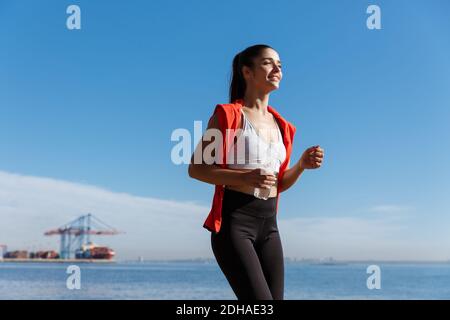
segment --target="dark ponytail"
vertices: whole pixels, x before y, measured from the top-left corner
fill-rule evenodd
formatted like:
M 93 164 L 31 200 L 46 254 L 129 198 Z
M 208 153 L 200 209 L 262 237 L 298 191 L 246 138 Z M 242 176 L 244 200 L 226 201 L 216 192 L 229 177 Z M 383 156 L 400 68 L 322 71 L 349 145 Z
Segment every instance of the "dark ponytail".
M 259 56 L 262 50 L 267 49 L 274 49 L 269 46 L 263 44 L 259 44 L 247 48 L 235 56 L 232 63 L 232 72 L 230 84 L 229 95 L 229 102 L 232 103 L 238 99 L 243 99 L 245 95 L 246 83 L 242 73 L 242 67 L 245 66 L 249 67 L 253 67 L 253 59 Z

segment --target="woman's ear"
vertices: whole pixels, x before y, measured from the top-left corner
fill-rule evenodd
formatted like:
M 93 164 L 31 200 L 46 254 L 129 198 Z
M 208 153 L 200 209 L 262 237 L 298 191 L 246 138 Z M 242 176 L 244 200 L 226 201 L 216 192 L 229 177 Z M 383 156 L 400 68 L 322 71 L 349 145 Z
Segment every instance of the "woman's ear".
M 243 66 L 242 69 L 242 75 L 245 80 L 248 80 L 250 78 L 252 70 L 251 72 L 251 69 L 247 66 Z

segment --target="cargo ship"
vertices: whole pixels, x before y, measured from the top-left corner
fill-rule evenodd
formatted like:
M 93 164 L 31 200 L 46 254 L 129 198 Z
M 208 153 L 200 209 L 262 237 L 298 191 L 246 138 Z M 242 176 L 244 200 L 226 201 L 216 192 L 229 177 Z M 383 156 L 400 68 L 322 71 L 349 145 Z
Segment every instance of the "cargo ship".
M 56 251 L 52 250 L 48 251 L 39 251 L 30 253 L 29 258 L 32 259 L 58 259 L 60 258 L 58 253 Z
M 6 252 L 3 256 L 4 259 L 27 259 L 28 257 L 28 251 L 24 250 L 18 250 L 14 251 Z
M 59 255 L 56 251 L 52 250 L 48 251 L 40 251 L 28 253 L 28 251 L 24 250 L 18 250 L 14 251 L 6 252 L 3 256 L 3 258 L 8 259 L 58 259 Z
M 109 263 L 114 262 L 115 251 L 109 247 L 103 246 L 98 246 L 92 243 L 83 246 L 76 251 L 74 259 L 61 258 L 59 254 L 54 250 L 44 251 L 30 252 L 23 250 L 10 251 L 0 256 L 0 263 L 3 262 L 57 262 L 62 263 L 69 262 L 73 263 L 92 262 L 102 262 Z
M 82 247 L 75 251 L 75 258 L 78 259 L 98 259 L 109 260 L 113 259 L 115 255 L 115 251 L 112 249 L 108 247 L 104 246 L 99 246 L 91 242 L 80 246 Z

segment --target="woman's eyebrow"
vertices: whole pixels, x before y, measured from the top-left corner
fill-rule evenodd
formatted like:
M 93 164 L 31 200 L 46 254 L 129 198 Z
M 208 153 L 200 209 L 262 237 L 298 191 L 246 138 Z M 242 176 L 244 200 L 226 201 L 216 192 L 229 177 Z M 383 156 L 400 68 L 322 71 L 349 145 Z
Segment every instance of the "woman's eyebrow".
M 262 58 L 262 60 L 270 60 L 274 61 L 274 59 L 273 58 L 265 57 L 267 58 Z M 277 62 L 281 63 L 280 59 L 279 61 L 278 59 Z

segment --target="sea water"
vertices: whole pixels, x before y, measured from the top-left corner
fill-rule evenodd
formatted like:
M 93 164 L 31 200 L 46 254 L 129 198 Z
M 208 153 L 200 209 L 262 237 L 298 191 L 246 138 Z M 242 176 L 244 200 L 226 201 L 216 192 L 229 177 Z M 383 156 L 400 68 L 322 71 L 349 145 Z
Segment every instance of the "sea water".
M 69 290 L 66 283 L 69 276 L 66 271 L 69 264 L 51 263 L 0 263 L 0 299 L 186 299 L 190 300 L 205 299 L 236 299 L 216 262 L 213 260 L 208 262 L 197 261 L 189 262 L 126 262 L 107 264 L 79 264 L 81 289 L 77 290 Z M 379 263 L 380 271 L 380 289 L 368 289 L 367 282 L 368 277 L 367 268 L 371 263 L 323 264 L 289 262 L 285 264 L 285 299 L 450 299 L 450 263 Z

